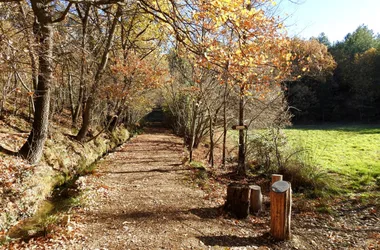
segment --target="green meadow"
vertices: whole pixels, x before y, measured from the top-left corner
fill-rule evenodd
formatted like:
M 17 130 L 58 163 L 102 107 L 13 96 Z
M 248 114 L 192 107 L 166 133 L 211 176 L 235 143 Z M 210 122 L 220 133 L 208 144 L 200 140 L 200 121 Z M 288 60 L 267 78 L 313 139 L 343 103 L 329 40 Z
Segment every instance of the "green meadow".
M 304 160 L 310 165 L 316 166 L 322 171 L 327 173 L 325 177 L 330 179 L 334 189 L 349 193 L 379 193 L 380 181 L 380 126 L 368 125 L 314 125 L 312 126 L 294 126 L 283 130 L 290 147 L 290 152 L 299 152 Z M 237 131 L 230 131 L 231 138 L 237 142 Z M 266 130 L 251 130 L 250 134 L 264 133 Z
M 349 191 L 369 191 L 379 186 L 380 178 L 380 126 L 368 126 L 363 125 L 359 126 L 296 126 L 291 128 L 285 129 L 285 133 L 290 143 L 295 147 L 303 147 L 313 163 L 326 170 L 336 177 L 336 184 Z

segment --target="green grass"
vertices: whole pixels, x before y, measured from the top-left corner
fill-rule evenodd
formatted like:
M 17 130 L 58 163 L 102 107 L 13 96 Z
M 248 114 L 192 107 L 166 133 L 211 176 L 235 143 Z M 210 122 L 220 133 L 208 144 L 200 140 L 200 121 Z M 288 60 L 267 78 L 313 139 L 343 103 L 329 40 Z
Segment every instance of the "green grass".
M 367 126 L 363 125 L 361 126 L 296 126 L 285 130 L 289 142 L 295 146 L 302 146 L 308 150 L 314 162 L 331 173 L 337 175 L 336 181 L 345 189 L 349 191 L 368 191 L 380 187 L 375 183 L 380 176 L 380 126 Z
M 284 129 L 285 134 L 289 143 L 295 152 L 299 147 L 306 151 L 301 152 L 307 163 L 315 165 L 328 172 L 328 177 L 332 179 L 332 184 L 342 191 L 348 193 L 366 193 L 380 197 L 380 125 L 316 125 L 314 126 L 294 126 L 290 128 Z M 232 140 L 237 142 L 237 131 L 229 131 Z M 264 132 L 267 130 L 252 130 L 248 133 L 259 133 Z

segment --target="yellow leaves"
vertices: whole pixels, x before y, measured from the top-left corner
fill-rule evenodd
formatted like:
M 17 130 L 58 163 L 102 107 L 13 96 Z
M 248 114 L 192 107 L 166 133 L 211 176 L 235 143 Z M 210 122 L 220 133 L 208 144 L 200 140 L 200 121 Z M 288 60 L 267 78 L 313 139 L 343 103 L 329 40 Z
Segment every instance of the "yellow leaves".
M 196 64 L 196 68 L 215 68 L 215 72 L 220 72 L 228 64 L 228 74 L 231 79 L 249 89 L 252 84 L 262 85 L 265 89 L 267 85 L 280 82 L 290 75 L 290 70 L 292 67 L 292 62 L 296 57 L 296 53 L 290 52 L 289 46 L 290 42 L 285 37 L 284 33 L 280 30 L 283 26 L 275 18 L 270 15 L 266 15 L 265 9 L 276 3 L 272 0 L 262 0 L 252 1 L 252 8 L 247 9 L 247 1 L 243 0 L 212 0 L 201 2 L 194 16 L 198 26 L 207 29 L 202 35 L 197 48 L 200 52 L 196 58 L 190 60 Z
M 285 59 L 287 60 L 285 61 L 290 61 L 292 57 L 292 53 L 287 53 Z

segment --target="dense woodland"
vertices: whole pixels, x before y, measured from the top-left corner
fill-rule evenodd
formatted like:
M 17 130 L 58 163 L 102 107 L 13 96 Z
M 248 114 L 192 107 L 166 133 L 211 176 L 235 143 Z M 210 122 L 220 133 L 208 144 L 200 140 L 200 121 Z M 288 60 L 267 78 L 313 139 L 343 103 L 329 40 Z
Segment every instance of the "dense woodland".
M 293 121 L 301 123 L 342 122 L 348 122 L 371 123 L 379 121 L 380 115 L 379 111 L 380 103 L 380 36 L 363 24 L 351 33 L 347 34 L 343 41 L 339 41 L 332 44 L 324 34 L 312 39 L 324 44 L 328 49 L 327 53 L 331 54 L 336 64 L 336 69 L 330 68 L 323 75 L 317 74 L 309 75 L 302 78 L 298 81 L 287 84 L 287 97 L 290 105 L 295 108 L 291 110 L 294 115 Z

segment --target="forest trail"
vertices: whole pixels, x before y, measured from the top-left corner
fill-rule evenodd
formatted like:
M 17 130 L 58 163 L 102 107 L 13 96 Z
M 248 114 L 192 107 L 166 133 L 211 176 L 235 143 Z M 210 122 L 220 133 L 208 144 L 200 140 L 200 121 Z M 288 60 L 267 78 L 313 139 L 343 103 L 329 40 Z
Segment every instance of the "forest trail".
M 153 130 L 138 136 L 122 146 L 114 153 L 108 156 L 100 163 L 96 174 L 86 177 L 84 181 L 87 191 L 88 205 L 76 212 L 72 219 L 76 226 L 74 230 L 78 230 L 83 240 L 75 242 L 75 248 L 82 249 L 200 249 L 219 248 L 244 246 L 244 249 L 259 249 L 256 244 L 266 244 L 265 240 L 261 239 L 262 233 L 267 231 L 267 227 L 259 222 L 257 227 L 252 227 L 252 222 L 246 221 L 241 222 L 221 216 L 220 204 L 208 198 L 202 190 L 193 186 L 189 180 L 189 174 L 192 170 L 182 165 L 184 148 L 181 139 L 167 132 Z

